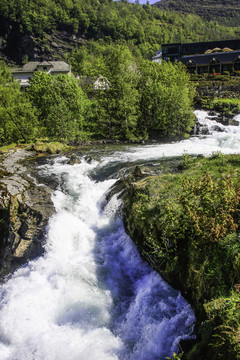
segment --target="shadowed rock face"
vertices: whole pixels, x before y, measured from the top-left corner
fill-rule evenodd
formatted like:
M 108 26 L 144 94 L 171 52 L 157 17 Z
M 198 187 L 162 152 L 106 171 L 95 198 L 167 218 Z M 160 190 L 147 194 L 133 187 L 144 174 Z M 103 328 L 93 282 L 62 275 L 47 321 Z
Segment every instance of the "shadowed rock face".
M 37 164 L 33 160 L 36 154 L 22 149 L 17 150 L 13 150 L 1 156 L 0 169 L 0 277 L 2 277 L 27 261 L 34 258 L 42 253 L 45 235 L 45 229 L 48 220 L 54 211 L 54 208 L 51 199 L 51 195 L 56 185 L 55 181 L 51 184 L 44 184 L 44 179 L 41 179 L 41 186 L 34 176 Z
M 9 63 L 22 64 L 22 61 L 27 57 L 29 61 L 40 61 L 44 59 L 53 60 L 62 59 L 65 53 L 73 50 L 76 45 L 82 44 L 86 41 L 82 37 L 71 34 L 66 31 L 56 31 L 52 34 L 45 34 L 45 41 L 47 40 L 48 45 L 38 37 L 31 33 L 21 31 L 19 24 L 6 18 L 0 14 L 0 55 Z

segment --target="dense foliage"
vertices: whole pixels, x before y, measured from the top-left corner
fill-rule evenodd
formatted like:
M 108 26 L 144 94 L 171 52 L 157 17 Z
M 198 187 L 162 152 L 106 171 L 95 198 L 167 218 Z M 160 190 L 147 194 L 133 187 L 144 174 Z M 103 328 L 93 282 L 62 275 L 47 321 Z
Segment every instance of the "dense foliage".
M 215 20 L 222 24 L 230 26 L 239 26 L 240 16 L 240 5 L 238 0 L 204 0 L 204 4 L 201 0 L 162 0 L 154 5 L 163 10 L 167 10 L 170 9 L 177 12 L 184 13 L 193 13 L 198 15 L 206 19 L 211 20 Z
M 29 99 L 26 95 L 21 92 L 19 84 L 13 81 L 13 79 L 8 69 L 2 61 L 0 64 L 0 144 L 4 144 L 22 140 L 26 142 L 34 138 L 36 135 L 35 131 L 37 123 L 37 118 L 33 107 Z
M 37 71 L 30 80 L 30 84 L 28 95 L 33 104 L 37 110 L 39 127 L 42 136 L 47 136 L 51 138 L 67 140 L 80 139 L 83 135 L 85 109 L 87 105 L 87 100 L 81 88 L 78 84 L 75 78 L 63 75 L 53 76 L 44 72 Z
M 164 63 L 160 65 L 147 60 L 143 61 L 141 56 L 134 55 L 126 44 L 99 45 L 99 54 L 94 57 L 94 61 L 90 61 L 92 55 L 89 49 L 89 56 L 83 56 L 79 63 L 79 68 L 87 74 L 97 74 L 100 70 L 108 87 L 100 88 L 94 88 L 92 81 L 88 82 L 89 79 L 95 81 L 95 77 L 82 77 L 78 79 L 64 75 L 53 76 L 44 72 L 37 71 L 30 80 L 30 85 L 25 93 L 21 92 L 18 83 L 14 82 L 6 66 L 2 63 L 1 67 L 2 71 L 0 108 L 1 120 L 0 126 L 1 132 L 1 144 L 7 144 L 11 142 L 26 141 L 42 138 L 65 141 L 77 144 L 87 139 L 100 139 L 138 141 L 146 139 L 153 133 L 163 137 L 168 136 L 181 136 L 190 131 L 194 123 L 192 112 L 192 105 L 194 90 L 190 84 L 190 79 L 184 67 L 179 64 Z M 82 50 L 76 51 L 69 60 L 73 61 L 82 55 Z
M 212 100 L 208 101 L 208 108 L 211 109 L 215 110 L 223 114 L 224 115 L 231 115 L 240 113 L 240 99 L 238 98 L 215 98 Z
M 221 26 L 213 21 L 205 21 L 196 15 L 188 14 L 182 15 L 167 11 L 161 11 L 156 7 L 148 4 L 144 5 L 129 3 L 124 0 L 120 1 L 104 0 L 43 0 L 39 1 L 29 0 L 2 0 L 0 3 L 0 36 L 4 36 L 4 41 L 10 41 L 17 33 L 34 35 L 45 47 L 49 47 L 47 34 L 51 34 L 57 31 L 67 31 L 68 33 L 82 39 L 84 43 L 88 40 L 92 39 L 96 40 L 103 39 L 107 42 L 123 40 L 136 44 L 144 56 L 151 58 L 156 50 L 160 48 L 162 43 L 185 41 L 203 41 L 234 38 L 239 37 L 239 28 L 233 28 Z
M 74 74 L 79 76 L 79 80 L 61 77 L 52 78 L 44 74 L 35 74 L 27 93 L 20 93 L 18 85 L 5 79 L 1 84 L 3 93 L 1 108 L 2 115 L 1 132 L 1 145 L 14 141 L 27 141 L 38 137 L 76 142 L 89 138 L 102 138 L 135 141 L 146 139 L 153 134 L 164 136 L 181 136 L 190 131 L 193 124 L 193 117 L 191 113 L 191 106 L 194 92 L 190 84 L 188 75 L 181 65 L 163 64 L 154 64 L 149 61 L 163 43 L 181 41 L 215 40 L 225 38 L 234 38 L 239 36 L 239 28 L 225 28 L 214 22 L 205 22 L 195 15 L 180 15 L 167 11 L 162 11 L 148 4 L 144 5 L 129 3 L 125 1 L 99 0 L 43 0 L 39 1 L 27 0 L 1 0 L 0 5 L 0 35 L 3 41 L 11 47 L 11 41 L 35 41 L 36 47 L 39 43 L 51 53 L 49 35 L 63 31 L 69 37 L 78 39 L 76 48 L 64 54 L 66 61 L 70 62 Z M 88 79 L 92 80 L 102 75 L 109 84 L 109 88 L 96 90 L 89 83 Z
M 149 131 L 162 134 L 166 136 L 176 136 L 190 131 L 193 124 L 193 115 L 190 111 L 193 100 L 194 92 L 189 80 L 189 75 L 181 64 L 164 63 L 160 66 L 155 63 L 144 62 L 141 70 L 143 75 L 141 81 L 142 95 L 141 99 L 142 125 L 148 134 Z
M 240 265 L 239 217 L 240 211 L 240 198 L 239 155 L 224 156 L 220 154 L 215 154 L 209 159 L 191 159 L 186 155 L 177 173 L 167 173 L 157 176 L 147 178 L 130 186 L 123 211 L 127 228 L 130 234 L 136 241 L 141 250 L 152 262 L 158 270 L 163 271 L 169 280 L 188 295 L 195 307 L 199 322 L 202 321 L 200 329 L 202 340 L 189 356 L 189 359 L 240 359 L 239 337 L 240 329 L 239 301 Z

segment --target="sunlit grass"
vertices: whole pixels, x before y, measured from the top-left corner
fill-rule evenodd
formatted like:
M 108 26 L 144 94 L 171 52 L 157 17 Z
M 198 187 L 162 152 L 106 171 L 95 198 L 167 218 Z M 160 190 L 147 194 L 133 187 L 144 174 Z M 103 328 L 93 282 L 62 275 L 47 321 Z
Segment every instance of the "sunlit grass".
M 0 153 L 4 153 L 9 151 L 10 150 L 15 150 L 21 148 L 28 150 L 32 150 L 37 152 L 39 153 L 56 154 L 70 151 L 74 148 L 64 143 L 57 142 L 50 142 L 46 140 L 40 140 L 34 143 L 20 144 L 18 144 L 14 143 L 0 147 Z

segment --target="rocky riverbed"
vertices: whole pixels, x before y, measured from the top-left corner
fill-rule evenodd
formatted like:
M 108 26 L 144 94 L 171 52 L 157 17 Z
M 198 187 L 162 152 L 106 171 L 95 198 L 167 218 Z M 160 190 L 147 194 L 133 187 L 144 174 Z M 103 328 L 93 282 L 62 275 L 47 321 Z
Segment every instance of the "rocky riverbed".
M 47 221 L 54 211 L 51 195 L 53 190 L 56 186 L 54 182 L 50 184 L 45 182 L 44 178 L 36 179 L 35 175 L 39 160 L 34 152 L 23 149 L 16 149 L 0 155 L 0 274 L 1 278 L 29 260 L 41 254 L 43 249 Z

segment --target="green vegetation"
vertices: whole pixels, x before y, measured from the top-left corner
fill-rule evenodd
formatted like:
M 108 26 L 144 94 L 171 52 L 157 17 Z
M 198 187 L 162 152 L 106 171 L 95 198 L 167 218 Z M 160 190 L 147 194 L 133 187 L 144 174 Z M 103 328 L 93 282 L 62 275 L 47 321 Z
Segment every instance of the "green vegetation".
M 165 358 L 168 360 L 180 360 L 182 358 L 183 354 L 184 353 L 178 354 L 177 355 L 174 351 L 173 356 L 172 358 L 168 357 Z
M 216 74 L 218 75 L 212 74 L 202 74 L 204 75 L 196 74 L 191 74 L 191 80 L 195 82 L 200 82 L 198 83 L 203 84 L 206 86 L 212 85 L 213 83 L 218 84 L 224 84 L 235 85 L 239 85 L 239 79 L 240 73 L 238 72 L 236 72 L 230 75 L 231 74 L 222 74 L 224 75 Z
M 236 114 L 240 113 L 240 99 L 236 98 L 231 98 L 233 99 L 227 98 L 216 98 L 209 102 L 209 108 L 220 112 L 224 115 L 229 115 Z
M 86 38 L 96 40 L 104 38 L 108 41 L 131 40 L 137 44 L 159 45 L 163 43 L 178 41 L 185 39 L 191 39 L 192 41 L 222 38 L 224 32 L 225 36 L 232 37 L 236 36 L 235 30 L 222 27 L 211 21 L 205 22 L 196 15 L 181 15 L 166 11 L 160 11 L 156 6 L 134 4 L 123 1 L 116 2 L 107 0 L 93 0 L 90 2 L 86 0 L 65 0 L 61 1 L 53 0 L 43 0 L 37 2 L 33 0 L 2 0 L 0 4 L 0 13 L 2 20 L 7 21 L 12 25 L 17 26 L 20 32 L 38 35 L 42 42 L 46 34 L 50 34 L 57 30 L 64 30 L 73 34 L 77 34 Z M 4 31 L 4 25 L 1 30 Z
M 50 138 L 60 139 L 69 141 L 83 137 L 84 118 L 84 114 L 87 104 L 87 100 L 82 91 L 75 78 L 64 75 L 53 76 L 43 72 L 37 71 L 30 80 L 30 85 L 28 93 L 29 98 L 37 110 L 39 130 L 42 136 L 47 136 Z
M 178 13 L 191 13 L 196 14 L 200 16 L 204 19 L 212 20 L 213 21 L 217 21 L 222 24 L 229 26 L 239 26 L 240 16 L 240 6 L 238 0 L 204 0 L 204 2 L 197 0 L 162 0 L 154 5 L 163 10 L 170 10 L 174 11 Z
M 170 63 L 164 63 L 160 66 L 155 63 L 144 63 L 142 70 L 143 75 L 142 86 L 143 92 L 142 90 L 141 108 L 143 116 L 143 125 L 146 131 L 158 132 L 166 136 L 176 136 L 190 131 L 194 121 L 194 116 L 190 111 L 194 96 L 194 90 L 189 81 L 189 74 L 186 73 L 185 68 L 181 63 L 174 65 Z
M 181 136 L 190 131 L 194 123 L 192 112 L 192 105 L 194 90 L 190 83 L 190 79 L 184 67 L 180 64 L 163 63 L 161 65 L 134 55 L 126 44 L 106 45 L 102 44 L 99 48 L 98 65 L 109 84 L 108 88 L 102 89 L 95 89 L 90 85 L 80 87 L 81 77 L 78 82 L 75 78 L 64 75 L 53 76 L 43 72 L 36 72 L 30 80 L 30 85 L 25 93 L 21 92 L 18 84 L 12 80 L 10 73 L 4 63 L 0 64 L 1 74 L 0 91 L 1 95 L 0 106 L 0 115 L 2 119 L 0 126 L 0 145 L 6 145 L 12 142 L 29 142 L 44 138 L 50 141 L 60 141 L 72 144 L 78 144 L 90 139 L 100 139 L 136 141 L 149 138 L 149 134 L 155 133 L 163 137 Z M 92 48 L 89 52 L 90 56 L 83 59 L 81 65 L 86 72 L 92 72 L 94 68 L 92 63 L 89 64 Z M 82 52 L 77 52 L 71 56 L 72 61 Z
M 16 142 L 20 140 L 26 142 L 30 140 L 35 137 L 35 131 L 37 123 L 37 118 L 33 107 L 27 95 L 26 95 L 20 91 L 20 85 L 14 81 L 6 65 L 2 62 L 0 65 L 0 135 L 0 144 L 8 144 L 12 142 Z
M 31 146 L 26 149 L 33 150 L 39 153 L 56 154 L 66 152 L 73 150 L 73 147 L 69 146 L 64 143 L 56 142 L 36 142 Z M 1 147 L 0 149 L 1 151 Z
M 46 54 L 53 53 L 51 36 L 64 32 L 66 38 L 77 39 L 75 48 L 64 54 L 65 60 L 70 63 L 74 74 L 79 76 L 79 81 L 62 76 L 53 78 L 45 74 L 36 73 L 27 92 L 21 93 L 18 85 L 12 81 L 3 63 L 0 67 L 5 75 L 0 78 L 1 97 L 0 106 L 0 146 L 15 142 L 29 142 L 44 138 L 50 141 L 64 141 L 73 144 L 89 140 L 100 139 L 136 141 L 146 139 L 153 134 L 164 137 L 183 136 L 190 131 L 194 121 L 191 111 L 194 91 L 189 81 L 189 76 L 180 64 L 152 64 L 151 59 L 156 50 L 160 49 L 162 43 L 181 41 L 202 41 L 222 39 L 222 33 L 226 39 L 239 37 L 239 28 L 224 27 L 210 21 L 206 22 L 195 15 L 182 15 L 160 10 L 154 6 L 128 3 L 127 1 L 95 0 L 90 1 L 86 0 L 43 0 L 38 2 L 31 0 L 3 0 L 0 4 L 0 35 L 9 57 L 13 56 L 11 51 L 22 38 L 27 37 L 32 45 L 47 50 Z M 84 85 L 83 77 L 94 79 L 102 75 L 108 82 L 110 88 L 103 90 L 95 90 L 89 85 Z M 28 53 L 27 47 L 19 46 L 24 50 L 20 57 L 25 62 L 33 55 L 32 50 Z M 65 44 L 61 43 L 53 46 L 64 48 Z
M 215 154 L 211 158 L 193 159 L 186 155 L 179 167 L 179 171 L 174 173 L 165 171 L 162 175 L 149 177 L 130 185 L 123 210 L 125 225 L 130 235 L 136 242 L 140 250 L 165 277 L 176 287 L 180 288 L 193 304 L 198 320 L 199 341 L 195 347 L 185 358 L 197 360 L 199 359 L 218 360 L 240 359 L 239 337 L 240 331 L 240 312 L 239 308 L 240 298 L 240 257 L 239 224 L 240 202 L 240 156 Z
M 220 112 L 224 116 L 231 117 L 240 112 L 239 102 L 240 94 L 240 80 L 239 73 L 237 72 L 233 74 L 216 75 L 212 74 L 204 75 L 191 74 L 190 77 L 192 82 L 196 87 L 195 106 L 209 110 L 214 110 Z

